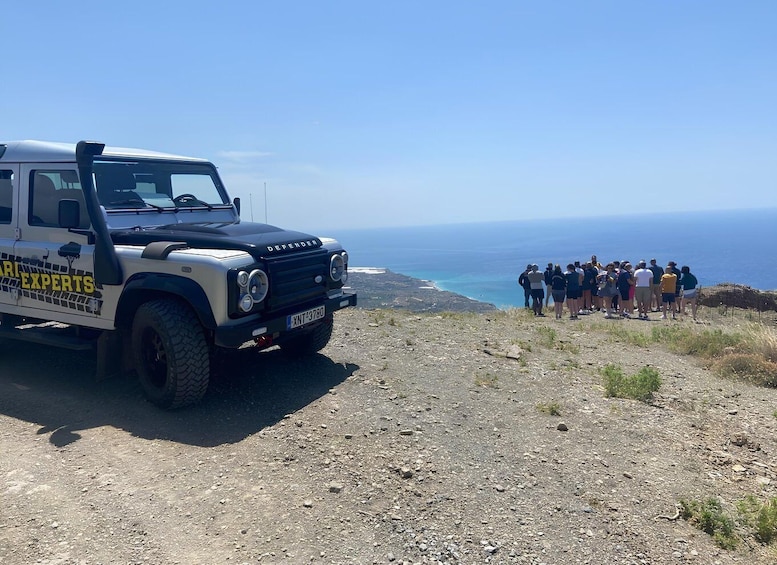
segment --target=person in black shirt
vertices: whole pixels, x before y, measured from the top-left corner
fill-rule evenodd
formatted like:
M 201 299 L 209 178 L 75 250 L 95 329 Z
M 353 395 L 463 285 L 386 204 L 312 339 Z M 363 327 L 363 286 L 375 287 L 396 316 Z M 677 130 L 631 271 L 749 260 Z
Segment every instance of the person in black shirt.
M 525 301 L 525 308 L 528 309 L 530 308 L 529 302 L 531 295 L 531 284 L 528 278 L 528 273 L 531 272 L 532 265 L 530 264 L 526 266 L 526 270 L 519 276 L 518 280 L 518 284 L 522 287 L 524 291 Z
M 660 288 L 661 277 L 664 273 L 663 268 L 657 265 L 657 261 L 654 257 L 650 262 L 649 270 L 651 270 L 653 274 L 653 294 L 651 302 L 651 311 L 657 312 L 661 310 L 662 304 L 662 300 Z
M 547 308 L 549 304 L 550 297 L 551 281 L 553 274 L 554 269 L 552 263 L 548 263 L 546 268 L 544 272 L 544 280 L 547 291 L 545 298 L 545 307 Z
M 556 319 L 561 319 L 563 312 L 563 306 L 566 295 L 567 280 L 561 269 L 560 265 L 556 264 L 553 271 L 550 284 L 550 287 L 554 302 L 554 306 L 556 317 Z

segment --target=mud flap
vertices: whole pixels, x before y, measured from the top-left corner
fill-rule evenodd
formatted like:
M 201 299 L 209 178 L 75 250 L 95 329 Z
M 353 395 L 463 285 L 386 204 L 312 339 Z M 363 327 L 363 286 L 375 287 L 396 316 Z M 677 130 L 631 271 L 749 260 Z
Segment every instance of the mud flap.
M 114 331 L 105 331 L 100 334 L 97 341 L 97 353 L 96 380 L 101 381 L 110 378 L 124 376 L 132 371 L 132 361 L 130 343 L 130 333 L 123 330 L 118 330 Z

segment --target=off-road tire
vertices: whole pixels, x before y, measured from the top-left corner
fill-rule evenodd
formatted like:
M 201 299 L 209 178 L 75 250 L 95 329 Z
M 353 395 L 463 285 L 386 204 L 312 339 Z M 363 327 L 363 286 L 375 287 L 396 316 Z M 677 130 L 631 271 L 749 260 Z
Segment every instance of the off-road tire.
M 280 345 L 281 349 L 286 356 L 292 358 L 297 358 L 312 355 L 323 349 L 327 345 L 331 338 L 333 331 L 333 316 L 329 315 L 312 329 L 296 337 L 287 340 Z
M 209 380 L 209 350 L 201 324 L 189 306 L 176 299 L 160 299 L 144 303 L 138 308 L 132 325 L 132 353 L 135 366 L 143 392 L 151 402 L 165 409 L 172 409 L 198 402 L 206 392 Z

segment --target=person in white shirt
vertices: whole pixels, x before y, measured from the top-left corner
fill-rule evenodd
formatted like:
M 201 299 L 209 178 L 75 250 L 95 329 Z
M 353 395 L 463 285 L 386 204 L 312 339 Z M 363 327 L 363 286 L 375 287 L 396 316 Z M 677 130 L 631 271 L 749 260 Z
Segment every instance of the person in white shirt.
M 646 268 L 646 262 L 642 259 L 638 264 L 638 269 L 634 272 L 635 284 L 635 296 L 637 303 L 639 315 L 640 319 L 648 320 L 648 312 L 651 306 L 651 301 L 653 293 L 653 285 L 654 273 L 650 269 Z

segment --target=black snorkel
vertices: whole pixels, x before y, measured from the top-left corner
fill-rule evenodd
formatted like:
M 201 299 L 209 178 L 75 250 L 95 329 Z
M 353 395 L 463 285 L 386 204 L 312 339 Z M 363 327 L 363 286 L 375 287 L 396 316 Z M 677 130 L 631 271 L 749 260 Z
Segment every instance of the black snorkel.
M 104 143 L 82 140 L 77 143 L 76 150 L 76 160 L 88 215 L 96 235 L 94 255 L 94 274 L 95 280 L 98 284 L 119 285 L 124 281 L 121 267 L 111 239 L 105 219 L 101 211 L 95 188 L 93 184 L 93 161 L 95 156 L 101 155 L 105 147 Z

